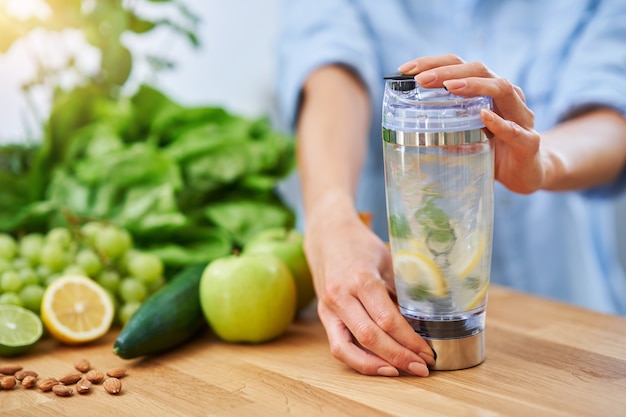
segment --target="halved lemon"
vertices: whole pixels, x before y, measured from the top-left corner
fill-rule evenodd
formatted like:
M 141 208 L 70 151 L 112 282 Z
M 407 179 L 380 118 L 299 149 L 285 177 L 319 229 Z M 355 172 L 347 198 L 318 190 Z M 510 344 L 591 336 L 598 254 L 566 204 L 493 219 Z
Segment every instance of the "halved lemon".
M 439 297 L 443 297 L 447 295 L 447 288 L 445 278 L 441 269 L 434 260 L 423 253 L 410 251 L 400 250 L 393 255 L 393 262 L 395 273 L 405 281 L 409 286 L 419 286 L 432 295 Z
M 0 305 L 0 356 L 15 356 L 24 353 L 40 339 L 43 333 L 43 327 L 39 316 L 27 309 L 16 305 Z
M 41 317 L 44 324 L 52 336 L 63 343 L 72 344 L 86 343 L 102 337 L 110 329 L 114 316 L 114 304 L 107 292 L 96 282 L 87 277 L 81 276 L 63 276 L 52 282 L 47 288 L 43 296 L 41 310 Z
M 487 246 L 487 239 L 483 233 L 475 230 L 465 238 L 456 241 L 448 257 L 449 263 L 449 269 L 451 273 L 461 279 L 465 279 L 475 269 L 482 257 Z

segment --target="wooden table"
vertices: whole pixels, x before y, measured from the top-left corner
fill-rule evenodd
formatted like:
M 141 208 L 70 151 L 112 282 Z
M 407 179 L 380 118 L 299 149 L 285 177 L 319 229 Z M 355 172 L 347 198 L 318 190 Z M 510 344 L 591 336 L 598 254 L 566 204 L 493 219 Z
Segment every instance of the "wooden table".
M 0 416 L 122 416 L 126 417 L 195 416 L 331 416 L 533 416 L 626 416 L 626 318 L 600 314 L 494 287 L 490 291 L 486 332 L 487 360 L 479 367 L 453 372 L 432 372 L 428 378 L 404 376 L 394 378 L 361 376 L 331 357 L 323 328 L 314 314 L 299 320 L 284 337 L 272 343 L 257 346 L 229 345 L 218 341 L 207 331 L 182 348 L 157 357 L 125 361 L 112 354 L 112 345 L 117 333 L 113 332 L 96 344 L 78 348 L 62 346 L 49 339 L 42 342 L 27 356 L 10 360 L 0 359 L 1 363 L 18 363 L 25 368 L 37 371 L 42 376 L 60 376 L 73 369 L 72 362 L 83 357 L 88 358 L 94 368 L 103 370 L 123 365 L 129 373 L 123 380 L 123 392 L 117 396 L 108 395 L 99 385 L 89 395 L 64 398 L 19 386 L 10 391 L 0 389 Z

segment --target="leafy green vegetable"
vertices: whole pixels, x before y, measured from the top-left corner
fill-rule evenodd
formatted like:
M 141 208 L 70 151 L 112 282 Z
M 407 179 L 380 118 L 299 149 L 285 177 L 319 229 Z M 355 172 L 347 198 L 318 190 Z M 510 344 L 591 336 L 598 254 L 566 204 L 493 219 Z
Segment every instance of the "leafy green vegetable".
M 295 163 L 293 139 L 275 131 L 268 120 L 243 118 L 216 106 L 183 106 L 155 88 L 143 84 L 131 97 L 121 94 L 132 69 L 133 59 L 122 38 L 130 33 L 141 34 L 161 27 L 183 36 L 195 47 L 199 44 L 196 32 L 199 20 L 180 0 L 149 0 L 153 3 L 168 3 L 168 10 L 178 12 L 176 20 L 140 16 L 136 11 L 137 3 L 119 0 L 84 2 L 77 0 L 42 0 L 50 9 L 50 19 L 34 17 L 22 21 L 0 12 L 0 53 L 8 51 L 14 42 L 33 30 L 59 31 L 74 28 L 100 52 L 100 66 L 94 74 L 80 74 L 70 47 L 67 62 L 52 66 L 38 58 L 36 75 L 22 87 L 27 96 L 42 84 L 53 90 L 52 110 L 45 121 L 39 117 L 44 128 L 36 147 L 0 147 L 0 231 L 15 234 L 47 230 L 54 226 L 91 220 L 105 220 L 125 228 L 132 234 L 136 247 L 157 253 L 169 267 L 209 261 L 242 245 L 251 234 L 266 227 L 292 227 L 295 220 L 292 211 L 275 193 L 277 183 L 291 172 Z M 69 90 L 61 87 L 62 73 L 68 70 L 79 77 L 78 85 Z M 172 67 L 172 63 L 158 57 L 146 57 L 155 70 Z
M 41 190 L 28 200 L 15 192 L 0 205 L 0 230 L 16 234 L 28 231 L 41 231 L 65 223 L 68 215 L 73 219 L 102 219 L 113 222 L 131 232 L 139 247 L 159 254 L 171 266 L 214 259 L 215 253 L 227 253 L 243 245 L 250 236 L 263 229 L 276 226 L 294 227 L 294 213 L 275 192 L 276 184 L 291 172 L 295 164 L 293 139 L 274 131 L 267 119 L 252 120 L 233 115 L 220 108 L 212 107 L 187 108 L 171 100 L 155 89 L 144 85 L 134 96 L 118 101 L 91 96 L 90 89 L 78 89 L 67 95 L 52 112 L 44 142 L 29 159 L 30 170 L 21 172 L 22 187 L 38 184 Z M 84 107 L 82 99 L 92 104 Z

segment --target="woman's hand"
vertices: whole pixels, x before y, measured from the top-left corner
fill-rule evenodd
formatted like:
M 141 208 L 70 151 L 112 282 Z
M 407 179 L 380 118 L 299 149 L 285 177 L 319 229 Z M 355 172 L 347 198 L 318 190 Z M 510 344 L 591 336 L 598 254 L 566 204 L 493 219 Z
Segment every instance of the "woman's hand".
M 539 134 L 534 130 L 534 114 L 526 105 L 522 90 L 505 79 L 497 76 L 483 64 L 478 62 L 465 62 L 457 56 L 449 54 L 440 56 L 418 58 L 401 65 L 397 70 L 408 75 L 415 75 L 415 79 L 423 88 L 439 88 L 444 87 L 453 94 L 466 97 L 484 95 L 493 97 L 494 111 L 485 110 L 481 111 L 481 118 L 487 129 L 495 139 L 495 178 L 512 191 L 527 194 L 542 188 L 551 166 L 547 157 L 542 153 Z
M 360 219 L 357 213 L 337 204 L 331 209 L 321 208 L 307 218 L 307 232 L 305 236 L 305 251 L 313 273 L 318 301 L 318 314 L 325 328 L 333 356 L 359 372 L 368 375 L 398 376 L 400 370 L 414 375 L 425 376 L 429 374 L 427 364 L 434 365 L 434 356 L 431 348 L 411 327 L 400 313 L 390 294 L 394 291 L 390 252 L 386 246 Z

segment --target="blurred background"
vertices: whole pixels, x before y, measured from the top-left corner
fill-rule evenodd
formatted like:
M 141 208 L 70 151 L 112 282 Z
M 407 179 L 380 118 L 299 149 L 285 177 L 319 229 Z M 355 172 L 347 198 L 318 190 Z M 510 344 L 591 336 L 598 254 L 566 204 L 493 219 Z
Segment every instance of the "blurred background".
M 196 30 L 198 46 L 194 47 L 184 36 L 176 36 L 167 28 L 157 28 L 145 34 L 123 36 L 123 42 L 133 54 L 133 69 L 125 87 L 129 92 L 141 82 L 147 82 L 157 87 L 173 99 L 187 105 L 217 105 L 244 116 L 267 116 L 275 122 L 274 73 L 275 69 L 274 48 L 277 36 L 280 0 L 265 0 L 261 2 L 250 0 L 179 0 L 167 5 L 146 1 L 125 1 L 133 6 L 143 16 L 165 16 L 174 20 L 181 10 L 175 4 L 183 5 L 198 18 Z M 43 118 L 50 108 L 52 92 L 44 87 L 31 90 L 30 103 L 20 87 L 37 74 L 38 68 L 31 58 L 36 54 L 42 57 L 52 66 L 60 64 L 71 49 L 81 51 L 75 65 L 85 72 L 94 71 L 98 66 L 99 55 L 85 40 L 81 32 L 69 30 L 59 34 L 34 31 L 19 41 L 6 53 L 0 53 L 0 144 L 38 137 L 40 127 L 32 108 Z M 0 6 L 11 13 L 24 16 L 35 15 L 45 16 L 46 10 L 38 0 L 0 0 Z M 616 214 L 619 221 L 618 236 L 622 261 L 626 266 L 626 197 L 622 197 Z M 297 204 L 295 185 L 296 178 L 292 176 L 281 185 L 282 194 L 291 205 Z M 173 63 L 172 67 L 155 72 L 145 57 L 155 55 Z M 60 84 L 71 85 L 76 80 L 66 73 Z M 85 7 L 89 7 L 90 1 L 82 1 Z M 4 29 L 0 23 L 0 37 Z
M 141 81 L 148 81 L 176 100 L 189 105 L 220 105 L 238 114 L 256 116 L 263 115 L 274 116 L 273 78 L 274 70 L 273 47 L 276 38 L 279 0 L 265 0 L 261 2 L 246 0 L 219 1 L 215 0 L 179 0 L 200 19 L 196 29 L 199 45 L 196 49 L 182 36 L 177 36 L 165 27 L 140 35 L 125 36 L 123 40 L 135 57 L 131 78 L 128 83 L 130 91 Z M 28 128 L 36 128 L 20 86 L 35 75 L 37 70 L 32 59 L 33 54 L 45 55 L 51 65 L 59 64 L 69 48 L 81 51 L 80 65 L 89 71 L 97 67 L 98 55 L 78 31 L 69 30 L 61 36 L 44 31 L 32 33 L 17 43 L 5 54 L 0 54 L 0 143 L 23 138 Z M 46 7 L 38 0 L 0 0 L 0 7 L 5 7 L 15 14 L 26 16 L 33 13 L 46 16 Z M 168 16 L 174 20 L 179 13 L 173 5 L 152 4 L 145 1 L 130 1 L 143 16 Z M 154 74 L 142 58 L 147 55 L 158 55 L 173 62 L 174 67 Z M 36 93 L 37 104 L 44 111 L 49 110 L 50 92 L 43 90 Z

